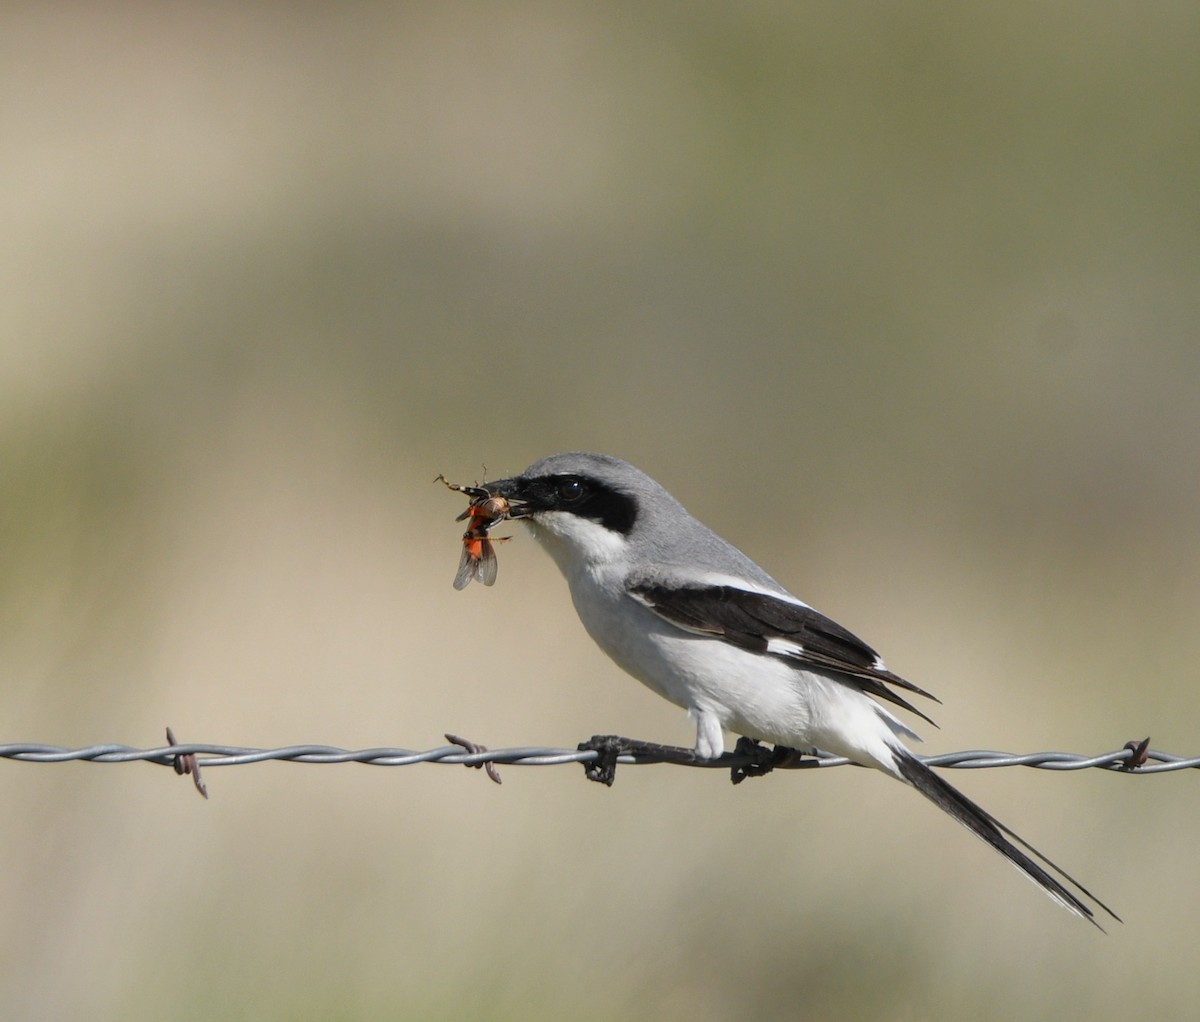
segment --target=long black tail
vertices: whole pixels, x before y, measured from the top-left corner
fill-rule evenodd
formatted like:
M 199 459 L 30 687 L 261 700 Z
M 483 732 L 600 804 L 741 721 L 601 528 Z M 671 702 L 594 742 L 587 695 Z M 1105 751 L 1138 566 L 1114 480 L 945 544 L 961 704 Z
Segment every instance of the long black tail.
M 1096 921 L 1092 908 L 1034 859 L 1038 859 L 1116 920 L 1121 921 L 1119 916 L 1071 876 L 976 804 L 954 788 L 923 763 L 904 750 L 894 750 L 895 763 L 902 777 L 928 798 L 1005 857 L 1054 900 L 1075 914 L 1091 922 L 1103 931 Z M 1017 845 L 1021 846 L 1035 858 L 1025 854 Z

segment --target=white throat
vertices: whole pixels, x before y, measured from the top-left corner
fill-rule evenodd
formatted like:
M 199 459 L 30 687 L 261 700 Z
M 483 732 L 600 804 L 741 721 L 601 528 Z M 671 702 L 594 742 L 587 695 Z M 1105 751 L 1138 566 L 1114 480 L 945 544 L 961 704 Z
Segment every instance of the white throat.
M 590 569 L 594 570 L 623 557 L 626 546 L 626 538 L 594 521 L 568 513 L 556 511 L 547 511 L 533 514 L 526 520 L 531 527 L 534 535 L 552 557 L 559 568 L 568 578 Z

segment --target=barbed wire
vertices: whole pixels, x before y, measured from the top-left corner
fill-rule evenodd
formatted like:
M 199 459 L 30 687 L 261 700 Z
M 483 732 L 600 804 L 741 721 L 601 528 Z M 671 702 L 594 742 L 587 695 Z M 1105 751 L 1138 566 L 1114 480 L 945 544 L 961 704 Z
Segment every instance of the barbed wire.
M 426 762 L 485 768 L 495 782 L 500 783 L 496 766 L 543 766 L 594 763 L 604 755 L 595 748 L 570 749 L 542 746 L 490 749 L 454 735 L 445 735 L 450 744 L 422 750 L 393 747 L 377 747 L 354 750 L 325 745 L 310 744 L 265 748 L 203 743 L 178 743 L 168 728 L 168 746 L 141 748 L 105 743 L 71 749 L 43 743 L 0 743 L 0 759 L 29 763 L 59 763 L 70 762 L 113 763 L 144 762 L 173 767 L 178 774 L 191 774 L 198 790 L 207 797 L 200 769 L 277 761 L 318 765 L 354 763 L 376 766 L 408 766 Z M 1200 768 L 1200 757 L 1185 757 L 1149 748 L 1149 739 L 1127 743 L 1123 748 L 1095 755 L 1050 751 L 1023 754 L 977 749 L 917 757 L 929 766 L 968 769 L 1012 767 L 1020 766 L 1057 771 L 1099 769 L 1131 774 L 1148 774 Z M 762 762 L 743 747 L 713 760 L 698 760 L 686 749 L 631 742 L 637 749 L 619 753 L 614 762 L 633 766 L 657 763 L 732 770 L 735 781 L 754 772 L 754 764 Z M 853 764 L 846 758 L 817 753 L 773 763 L 777 769 L 826 768 Z

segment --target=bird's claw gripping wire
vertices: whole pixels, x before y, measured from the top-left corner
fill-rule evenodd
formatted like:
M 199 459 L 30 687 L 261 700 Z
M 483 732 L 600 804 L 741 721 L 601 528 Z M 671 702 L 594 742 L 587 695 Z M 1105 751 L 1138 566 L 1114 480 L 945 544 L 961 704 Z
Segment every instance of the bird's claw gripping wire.
M 663 762 L 694 766 L 699 760 L 693 749 L 664 745 L 613 735 L 596 735 L 576 746 L 579 752 L 595 751 L 597 755 L 595 759 L 583 763 L 587 779 L 610 787 L 614 783 L 617 760 L 620 755 L 627 754 L 653 762 Z
M 744 736 L 738 738 L 734 752 L 735 762 L 731 767 L 731 781 L 735 786 L 747 778 L 766 776 L 777 768 L 795 764 L 803 757 L 803 753 L 790 747 L 780 746 L 767 747 L 756 740 Z

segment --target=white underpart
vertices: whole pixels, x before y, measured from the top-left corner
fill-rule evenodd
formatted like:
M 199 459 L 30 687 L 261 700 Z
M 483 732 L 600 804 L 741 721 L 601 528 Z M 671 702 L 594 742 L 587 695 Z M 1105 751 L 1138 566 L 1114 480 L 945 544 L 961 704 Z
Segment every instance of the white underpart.
M 919 735 L 888 710 L 869 697 L 865 696 L 893 734 L 919 741 L 924 741 Z M 767 653 L 799 661 L 803 657 L 804 651 L 802 645 L 793 641 L 781 638 L 772 638 L 767 640 Z M 883 660 L 877 655 L 872 666 L 878 670 L 886 670 Z M 820 672 L 811 671 L 821 677 L 828 677 Z M 791 670 L 798 670 L 793 666 Z M 842 687 L 846 687 L 843 682 Z
M 526 519 L 566 577 L 577 613 L 592 639 L 622 668 L 663 697 L 687 710 L 697 724 L 696 754 L 712 759 L 724 751 L 723 730 L 802 750 L 818 749 L 897 774 L 891 749 L 900 747 L 896 735 L 916 737 L 910 729 L 868 696 L 831 675 L 801 667 L 788 660 L 749 652 L 712 636 L 689 632 L 666 620 L 626 592 L 626 539 L 597 523 L 561 512 L 543 512 Z M 696 581 L 750 588 L 743 582 L 702 577 Z M 778 592 L 760 591 L 783 599 Z

